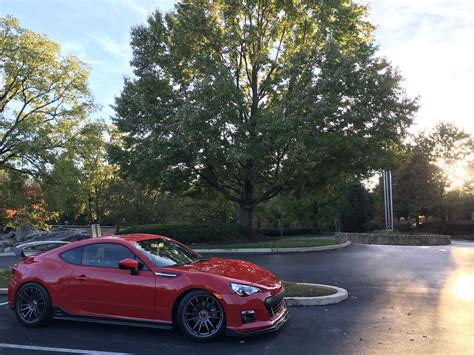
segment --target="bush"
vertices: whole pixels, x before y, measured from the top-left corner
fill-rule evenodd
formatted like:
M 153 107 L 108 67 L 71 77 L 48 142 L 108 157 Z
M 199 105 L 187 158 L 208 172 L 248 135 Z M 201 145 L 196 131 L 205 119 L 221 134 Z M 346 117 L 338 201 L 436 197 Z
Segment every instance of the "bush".
M 394 224 L 394 230 L 401 232 L 408 232 L 412 231 L 412 224 L 407 221 L 403 221 L 405 222 L 399 222 Z
M 381 230 L 385 229 L 385 223 L 381 222 L 377 220 L 372 220 L 366 223 L 365 223 L 364 227 L 366 231 L 370 231 Z
M 135 233 L 154 234 L 161 235 L 175 239 L 183 243 L 210 242 L 223 241 L 237 239 L 239 236 L 239 225 L 235 224 L 191 224 L 169 225 L 141 225 L 126 227 L 118 231 L 118 234 L 128 234 Z
M 313 229 L 309 228 L 284 228 L 283 231 L 283 236 L 291 236 L 309 234 L 313 233 Z M 260 229 L 254 230 L 258 233 L 267 236 L 280 236 L 280 229 L 278 228 L 275 228 L 271 229 Z

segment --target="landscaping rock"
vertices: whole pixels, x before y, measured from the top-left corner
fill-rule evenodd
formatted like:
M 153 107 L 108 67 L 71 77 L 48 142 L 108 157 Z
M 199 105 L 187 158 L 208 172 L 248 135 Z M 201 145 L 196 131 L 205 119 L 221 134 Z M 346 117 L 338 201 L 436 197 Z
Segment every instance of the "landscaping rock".
M 7 247 L 2 251 L 5 253 L 7 253 L 14 254 L 14 250 L 15 248 L 11 246 Z
M 6 241 L 0 241 L 0 253 L 6 252 L 4 251 L 13 245 L 13 241 L 9 240 L 4 240 Z
M 81 229 L 69 228 L 66 226 L 57 227 L 50 231 L 42 231 L 27 225 L 22 225 L 14 232 L 10 232 L 0 236 L 0 253 L 11 251 L 11 248 L 17 245 L 30 242 L 45 240 L 69 241 L 71 242 L 86 239 L 91 237 L 89 232 Z
M 15 235 L 15 241 L 19 243 L 25 242 L 40 236 L 41 231 L 37 229 L 27 225 L 22 225 L 16 230 Z
M 51 240 L 72 241 L 76 241 L 86 239 L 91 237 L 90 233 L 87 231 L 79 229 L 75 229 L 61 226 L 54 229 L 46 233 L 43 239 Z
M 11 231 L 7 233 L 2 235 L 1 237 L 0 235 L 0 239 L 5 240 L 7 240 L 15 238 L 15 232 Z
M 387 234 L 365 233 L 345 233 L 337 232 L 335 238 L 340 243 L 350 241 L 354 244 L 366 244 L 389 245 L 401 245 L 422 246 L 445 245 L 451 244 L 451 237 L 448 235 L 424 234 Z

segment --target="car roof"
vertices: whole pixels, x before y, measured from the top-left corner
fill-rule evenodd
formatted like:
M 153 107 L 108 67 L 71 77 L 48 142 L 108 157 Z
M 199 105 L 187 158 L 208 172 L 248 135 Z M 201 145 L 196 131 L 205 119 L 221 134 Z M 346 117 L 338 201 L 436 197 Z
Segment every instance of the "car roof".
M 77 247 L 78 245 L 94 243 L 107 242 L 132 243 L 134 242 L 159 238 L 168 239 L 167 237 L 159 235 L 146 234 L 142 234 L 136 233 L 138 234 L 131 234 L 117 235 L 107 236 L 95 238 L 90 238 L 80 241 L 74 243 Z
M 134 242 L 159 238 L 170 239 L 164 236 L 151 234 L 143 234 L 137 233 L 135 234 L 131 234 L 119 235 L 111 236 L 110 238 L 117 239 L 117 238 L 128 241 L 129 243 Z M 103 237 L 99 239 L 109 238 L 108 237 Z
M 40 256 L 47 255 L 51 253 L 59 254 L 65 251 L 73 249 L 79 247 L 92 244 L 108 242 L 124 244 L 128 244 L 139 241 L 155 239 L 159 238 L 166 239 L 170 239 L 164 236 L 148 234 L 127 234 L 125 235 L 119 235 L 107 236 L 96 238 L 92 238 L 84 239 L 79 241 L 68 243 L 64 245 L 47 252 L 41 254 Z

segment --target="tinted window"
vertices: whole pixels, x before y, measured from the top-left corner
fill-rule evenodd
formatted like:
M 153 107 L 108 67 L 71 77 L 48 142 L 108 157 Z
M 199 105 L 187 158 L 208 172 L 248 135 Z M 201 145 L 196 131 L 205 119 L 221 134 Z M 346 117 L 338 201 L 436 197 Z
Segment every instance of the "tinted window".
M 95 244 L 89 245 L 84 247 L 84 251 L 82 257 L 82 265 L 89 266 L 93 266 L 114 268 L 118 268 L 118 263 L 122 260 L 128 258 L 135 259 L 135 255 L 127 248 L 121 245 L 109 243 L 105 244 Z
M 159 238 L 156 238 L 132 243 L 136 248 L 153 262 L 156 266 L 161 267 L 189 264 L 193 263 L 202 259 L 197 253 L 186 247 L 171 240 Z
M 83 248 L 81 246 L 80 248 L 76 248 L 65 252 L 61 254 L 61 258 L 65 261 L 71 264 L 75 264 L 77 265 L 81 263 L 82 255 Z

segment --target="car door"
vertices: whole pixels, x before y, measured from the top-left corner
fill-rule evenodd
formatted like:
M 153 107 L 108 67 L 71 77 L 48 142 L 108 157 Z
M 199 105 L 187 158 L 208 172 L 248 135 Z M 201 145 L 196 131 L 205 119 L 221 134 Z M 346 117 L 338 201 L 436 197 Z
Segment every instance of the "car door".
M 152 320 L 154 316 L 155 298 L 155 275 L 145 266 L 137 275 L 133 275 L 129 270 L 121 270 L 118 266 L 119 261 L 128 258 L 139 259 L 128 247 L 115 243 L 96 243 L 82 247 L 80 262 L 74 269 L 69 279 L 68 293 L 74 310 L 82 315 L 123 317 L 146 320 Z

